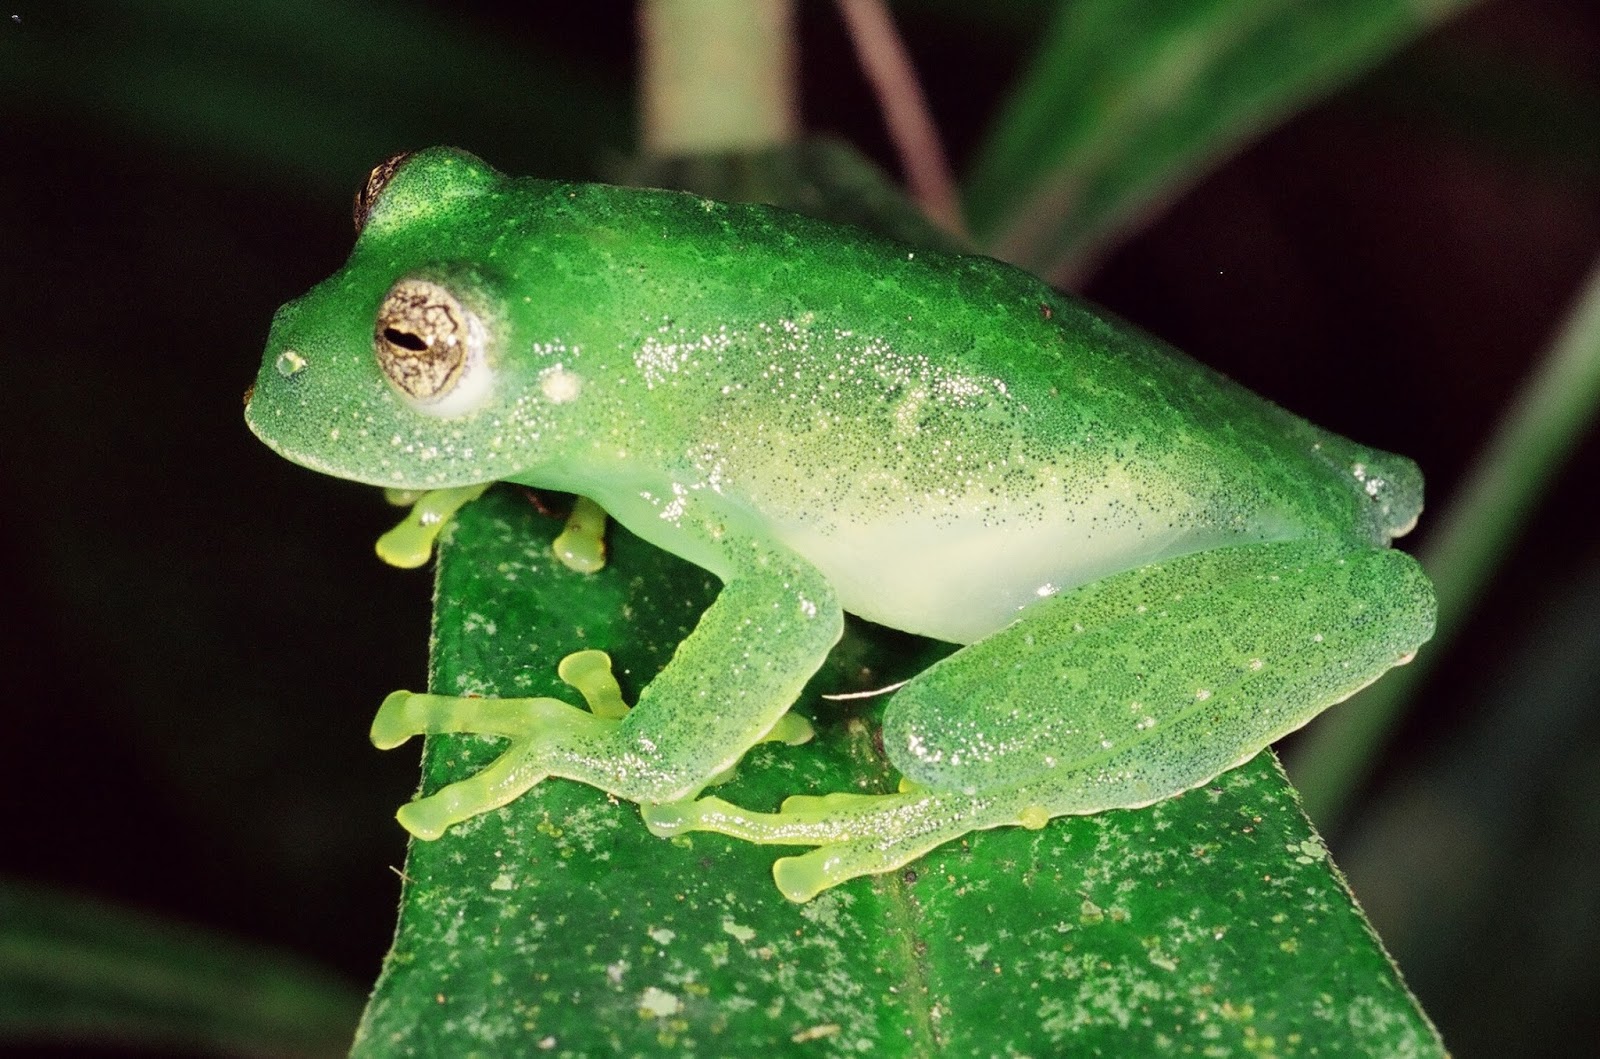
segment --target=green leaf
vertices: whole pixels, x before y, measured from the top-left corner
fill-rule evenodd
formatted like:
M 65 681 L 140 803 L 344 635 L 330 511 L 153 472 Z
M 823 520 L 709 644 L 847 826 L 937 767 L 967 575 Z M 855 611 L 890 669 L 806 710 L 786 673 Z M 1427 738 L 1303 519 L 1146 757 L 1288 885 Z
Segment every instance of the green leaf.
M 230 1054 L 337 1055 L 343 1052 L 361 1003 L 358 990 L 324 971 L 289 956 L 207 932 L 14 883 L 0 881 L 0 1040 L 99 1041 L 123 1046 Z
M 1136 0 L 1075 0 L 1062 4 L 1037 53 L 981 148 L 967 187 L 969 224 L 988 251 L 1047 277 L 1069 274 L 1150 210 L 1166 202 L 1241 143 L 1368 70 L 1438 21 L 1468 6 L 1473 0 L 1336 0 Z
M 998 829 L 946 846 L 903 872 L 850 882 L 800 906 L 782 899 L 768 874 L 775 851 L 708 834 L 667 842 L 648 835 L 635 807 L 559 779 L 430 843 L 413 842 L 405 869 L 399 931 L 356 1040 L 355 1055 L 588 1054 L 953 1054 L 1322 1054 L 1443 1055 L 1442 1047 L 1361 916 L 1269 754 L 1209 785 L 1148 809 L 1057 820 L 1042 830 Z M 494 695 L 568 694 L 554 670 L 565 653 L 595 646 L 611 651 L 626 693 L 637 695 L 717 591 L 709 575 L 614 529 L 607 569 L 588 577 L 567 571 L 549 555 L 560 522 L 539 514 L 516 489 L 500 488 L 463 511 L 441 545 L 431 686 L 437 692 Z M 949 648 L 857 622 L 797 707 L 815 721 L 819 738 L 801 748 L 759 746 L 718 794 L 761 810 L 793 792 L 893 789 L 894 778 L 873 741 L 881 699 L 846 705 L 821 701 L 816 693 L 874 687 L 916 672 Z M 425 792 L 469 775 L 498 753 L 494 740 L 458 736 L 429 739 L 423 762 Z

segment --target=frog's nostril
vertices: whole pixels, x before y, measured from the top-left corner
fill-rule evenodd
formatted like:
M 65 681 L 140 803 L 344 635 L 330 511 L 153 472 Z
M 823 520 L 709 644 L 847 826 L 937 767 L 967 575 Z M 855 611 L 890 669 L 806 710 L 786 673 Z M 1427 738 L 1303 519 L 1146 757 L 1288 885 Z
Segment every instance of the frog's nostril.
M 255 387 L 253 383 L 247 387 L 247 388 L 243 395 L 243 406 L 248 409 Z

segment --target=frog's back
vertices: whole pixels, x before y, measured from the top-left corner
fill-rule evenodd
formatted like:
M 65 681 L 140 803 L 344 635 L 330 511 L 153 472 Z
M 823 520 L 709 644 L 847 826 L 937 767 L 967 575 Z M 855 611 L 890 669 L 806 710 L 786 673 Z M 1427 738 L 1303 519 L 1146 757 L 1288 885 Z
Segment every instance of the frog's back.
M 1158 559 L 1238 543 L 1319 535 L 1350 539 L 1351 546 L 1379 546 L 1406 529 L 1420 508 L 1420 477 L 1409 461 L 1357 445 L 1299 419 L 1139 331 L 996 261 L 917 250 L 781 211 L 708 202 L 671 193 L 643 193 L 640 212 L 621 220 L 650 239 L 649 275 L 696 293 L 660 316 L 661 294 L 641 288 L 637 330 L 620 337 L 648 386 L 664 392 L 684 440 L 685 468 L 757 512 L 765 526 L 829 574 L 848 610 L 894 626 L 959 642 L 981 638 L 1035 598 Z M 625 257 L 628 239 L 620 237 L 607 251 Z

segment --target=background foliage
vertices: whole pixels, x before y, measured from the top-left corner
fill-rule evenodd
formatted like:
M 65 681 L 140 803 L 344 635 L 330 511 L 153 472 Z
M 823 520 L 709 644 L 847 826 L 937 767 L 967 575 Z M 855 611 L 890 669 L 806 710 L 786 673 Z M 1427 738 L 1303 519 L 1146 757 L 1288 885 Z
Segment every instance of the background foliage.
M 9 159 L 0 183 L 7 375 L 0 387 L 0 484 L 13 501 L 0 533 L 8 563 L 5 598 L 22 626 L 4 646 L 14 705 L 0 758 L 19 807 L 0 864 L 5 875 L 219 928 L 339 970 L 357 997 L 388 943 L 403 835 L 388 819 L 415 784 L 413 760 L 368 749 L 363 734 L 379 693 L 421 681 L 428 581 L 379 567 L 369 549 L 391 514 L 365 490 L 294 471 L 246 435 L 234 397 L 249 380 L 271 311 L 336 268 L 350 243 L 343 220 L 350 187 L 370 164 L 396 149 L 443 141 L 469 147 L 509 171 L 580 177 L 602 174 L 633 147 L 631 6 L 587 4 L 582 16 L 477 3 L 161 3 L 21 4 L 0 31 L 0 120 Z M 1251 143 L 1219 169 L 1189 173 L 1187 192 L 1079 270 L 1088 295 L 1318 423 L 1419 459 L 1438 509 L 1564 312 L 1600 244 L 1600 21 L 1583 0 L 1498 0 L 1486 3 Z M 1506 561 L 1479 615 L 1440 664 L 1334 850 L 1423 1001 L 1457 1054 L 1555 1054 L 1596 1032 L 1596 693 L 1600 558 L 1585 513 L 1600 454 L 1591 437 L 1556 481 L 1552 498 Z M 1013 0 L 972 19 L 966 5 L 928 1 L 896 8 L 959 169 L 966 169 L 1054 5 Z M 807 127 L 840 134 L 894 165 L 830 5 L 801 4 Z

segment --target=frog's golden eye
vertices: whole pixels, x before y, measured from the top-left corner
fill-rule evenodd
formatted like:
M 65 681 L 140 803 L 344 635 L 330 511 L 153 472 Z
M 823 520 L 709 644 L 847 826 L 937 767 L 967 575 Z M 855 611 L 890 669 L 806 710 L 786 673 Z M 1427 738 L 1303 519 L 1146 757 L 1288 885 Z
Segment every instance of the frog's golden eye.
M 395 154 L 372 169 L 369 173 L 362 187 L 358 189 L 354 197 L 353 210 L 353 217 L 356 233 L 359 235 L 378 198 L 399 169 L 415 152 L 406 151 Z
M 408 277 L 397 282 L 388 292 L 378 312 L 374 330 L 374 350 L 383 374 L 408 401 L 423 410 L 442 415 L 456 415 L 476 405 L 486 391 L 488 370 L 484 363 L 485 329 L 480 320 L 448 288 L 429 280 Z M 463 380 L 475 376 L 473 384 L 463 386 Z

